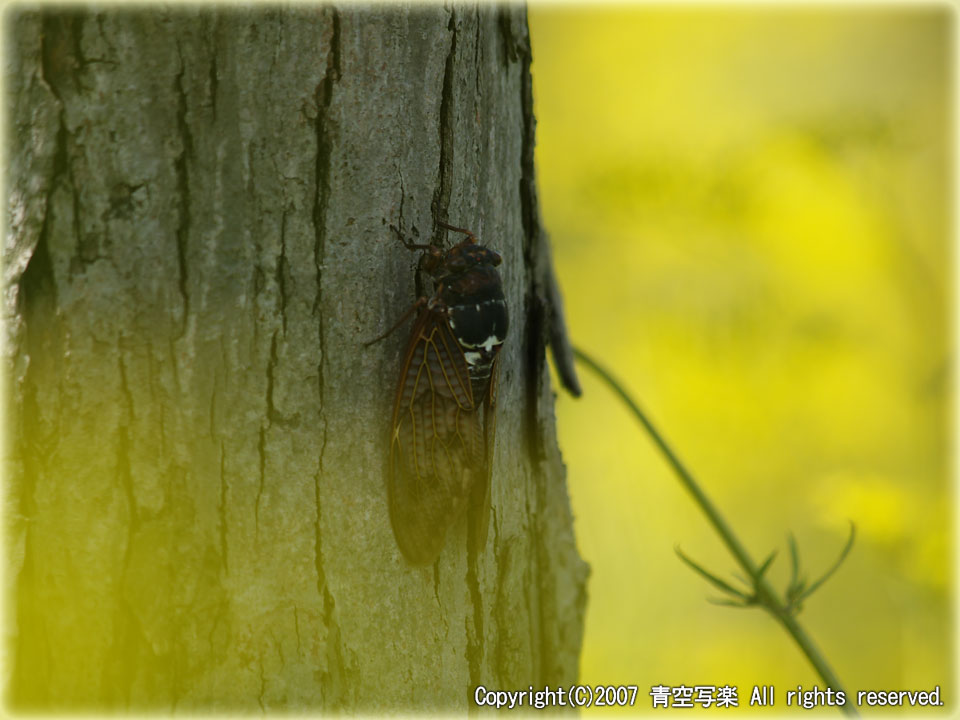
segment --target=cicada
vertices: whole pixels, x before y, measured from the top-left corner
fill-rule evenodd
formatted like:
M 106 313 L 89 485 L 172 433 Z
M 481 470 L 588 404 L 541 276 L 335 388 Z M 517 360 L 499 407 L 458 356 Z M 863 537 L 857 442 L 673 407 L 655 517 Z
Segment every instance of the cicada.
M 469 538 L 476 552 L 485 546 L 489 515 L 492 449 L 494 445 L 496 390 L 499 367 L 499 353 L 508 329 L 508 312 L 498 268 L 501 255 L 479 243 L 472 231 L 438 222 L 441 227 L 467 235 L 464 240 L 445 251 L 434 245 L 412 243 L 393 227 L 408 250 L 422 251 L 419 267 L 433 279 L 433 295 L 420 297 L 408 313 L 416 316 L 400 370 L 390 430 L 388 500 L 391 523 L 398 546 L 411 564 L 432 564 L 441 551 L 448 529 L 469 506 Z

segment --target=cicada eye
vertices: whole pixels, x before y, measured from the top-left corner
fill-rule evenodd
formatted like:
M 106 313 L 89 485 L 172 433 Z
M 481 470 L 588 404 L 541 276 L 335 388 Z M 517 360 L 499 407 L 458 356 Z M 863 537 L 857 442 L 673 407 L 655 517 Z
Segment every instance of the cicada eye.
M 481 246 L 476 249 L 475 262 L 495 267 L 501 264 L 502 260 L 500 254 L 493 250 Z

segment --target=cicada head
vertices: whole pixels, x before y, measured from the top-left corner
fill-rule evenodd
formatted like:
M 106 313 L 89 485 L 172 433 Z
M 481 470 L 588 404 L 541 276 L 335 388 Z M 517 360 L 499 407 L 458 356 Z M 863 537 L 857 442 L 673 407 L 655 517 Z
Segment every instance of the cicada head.
M 502 261 L 501 256 L 496 252 L 484 246 L 478 245 L 474 239 L 468 239 L 451 248 L 437 260 L 437 255 L 423 256 L 428 258 L 427 262 L 421 265 L 436 281 L 448 284 L 457 280 L 478 270 L 482 272 L 500 265 Z
M 445 264 L 445 259 L 448 253 L 444 251 L 440 248 L 432 245 L 420 246 L 423 251 L 419 263 L 421 269 L 433 277 L 438 278 L 443 274 L 442 269 Z

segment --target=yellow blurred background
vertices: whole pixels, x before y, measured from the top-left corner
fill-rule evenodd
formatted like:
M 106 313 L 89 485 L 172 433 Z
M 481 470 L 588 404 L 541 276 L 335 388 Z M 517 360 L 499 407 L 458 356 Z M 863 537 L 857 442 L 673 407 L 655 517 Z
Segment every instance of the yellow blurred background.
M 854 521 L 858 540 L 842 569 L 806 603 L 800 619 L 849 691 L 940 688 L 953 708 L 953 311 L 953 12 L 946 6 L 663 6 L 568 7 L 534 4 L 529 11 L 538 135 L 537 158 L 543 217 L 552 240 L 573 341 L 614 370 L 671 442 L 758 562 L 775 548 L 781 552 L 768 575 L 781 592 L 789 577 L 788 531 L 797 537 L 803 570 L 811 581 L 834 562 Z M 775 684 L 778 710 L 785 711 L 785 691 L 824 685 L 786 634 L 765 613 L 710 605 L 718 593 L 677 559 L 674 545 L 728 580 L 734 562 L 635 421 L 607 389 L 581 368 L 584 398 L 558 394 L 558 417 L 581 553 L 592 566 L 581 674 L 583 682 L 639 684 L 638 709 L 648 709 L 651 685 L 737 685 L 742 709 L 754 684 Z

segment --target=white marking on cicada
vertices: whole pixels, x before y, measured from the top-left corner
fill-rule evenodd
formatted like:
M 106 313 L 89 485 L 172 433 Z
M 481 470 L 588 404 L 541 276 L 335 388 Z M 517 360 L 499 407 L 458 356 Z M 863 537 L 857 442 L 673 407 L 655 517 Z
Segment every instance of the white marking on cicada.
M 482 348 L 488 353 L 492 350 L 494 346 L 498 346 L 503 343 L 503 339 L 495 335 L 491 335 L 481 343 L 477 344 L 472 344 L 460 341 L 463 347 L 474 348 Z
M 498 346 L 502 344 L 503 340 L 495 335 L 490 335 L 484 342 L 479 345 L 483 348 L 489 353 L 492 349 L 496 345 Z

